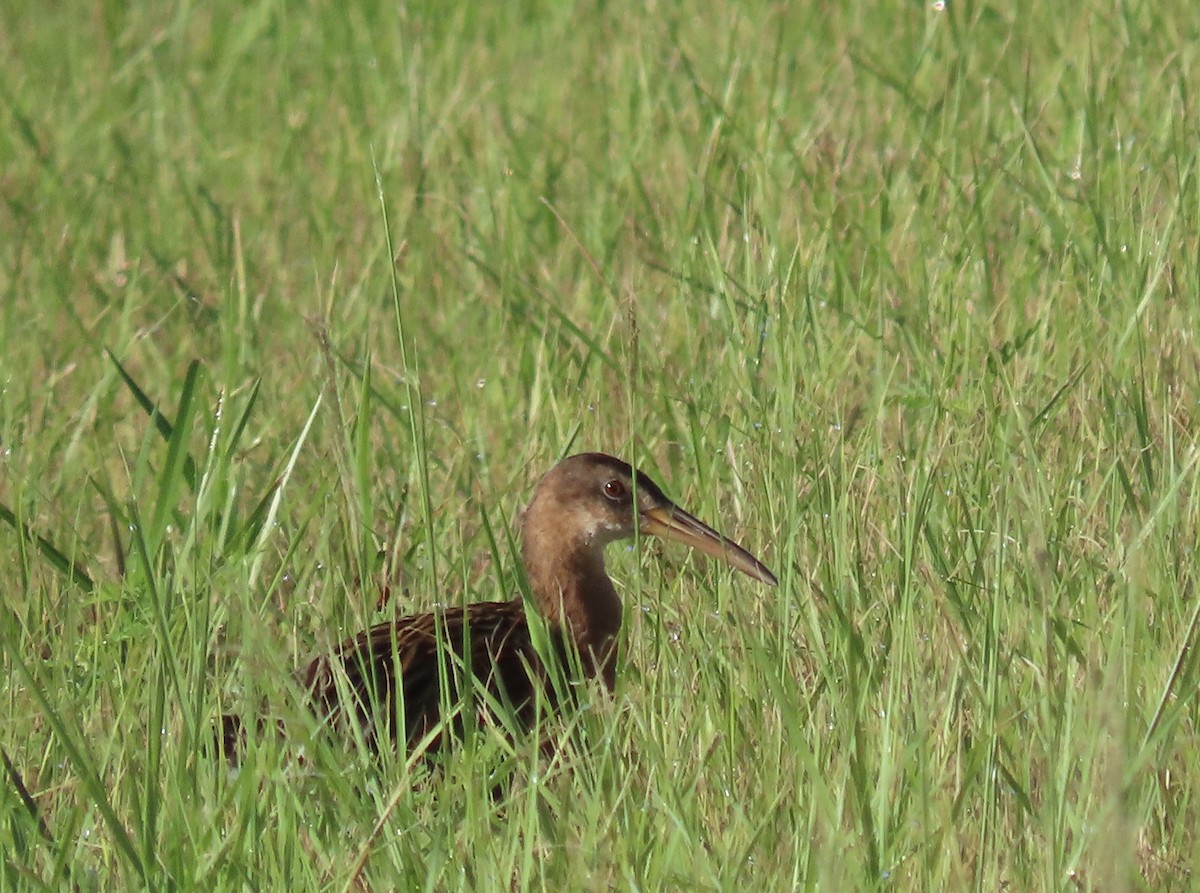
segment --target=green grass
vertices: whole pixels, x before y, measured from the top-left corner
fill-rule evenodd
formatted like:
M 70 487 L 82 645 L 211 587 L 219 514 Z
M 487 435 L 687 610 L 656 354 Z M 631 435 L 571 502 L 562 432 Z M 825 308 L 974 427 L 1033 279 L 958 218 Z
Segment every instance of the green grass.
M 205 890 L 1189 890 L 1200 853 L 1200 743 L 1197 732 L 1200 332 L 1200 19 L 1189 2 L 967 4 L 951 0 L 944 11 L 913 4 L 224 4 L 10 3 L 0 35 L 0 744 L 8 761 L 0 794 L 0 889 Z M 610 548 L 610 567 L 628 604 L 627 657 L 616 696 L 569 720 L 587 758 L 547 766 L 532 742 L 480 737 L 432 776 L 320 740 L 297 767 L 286 744 L 264 736 L 233 779 L 201 752 L 221 711 L 265 709 L 303 724 L 297 693 L 278 682 L 303 656 L 389 613 L 510 595 L 519 585 L 511 531 L 534 480 L 560 456 L 587 448 L 619 453 L 652 474 L 674 498 L 756 551 L 781 579 L 774 591 L 672 547 Z

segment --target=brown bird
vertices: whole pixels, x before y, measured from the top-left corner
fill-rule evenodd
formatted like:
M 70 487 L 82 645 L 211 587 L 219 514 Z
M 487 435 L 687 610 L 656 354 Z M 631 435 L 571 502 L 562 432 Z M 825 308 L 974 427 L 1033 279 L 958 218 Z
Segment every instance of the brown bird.
M 553 655 L 570 677 L 571 667 L 586 677 L 598 677 L 611 692 L 615 681 L 616 642 L 622 620 L 622 604 L 604 566 L 603 547 L 638 532 L 683 542 L 769 585 L 776 586 L 776 577 L 752 555 L 671 502 L 654 482 L 619 459 L 601 453 L 585 453 L 562 460 L 539 481 L 522 521 L 523 559 L 534 608 L 545 621 L 550 647 L 536 648 L 523 599 L 483 603 L 398 618 L 372 627 L 316 657 L 296 675 L 316 714 L 333 727 L 345 730 L 348 722 L 356 723 L 368 745 L 378 747 L 381 730 L 389 740 L 436 750 L 447 732 L 461 732 L 462 714 L 444 718 L 443 707 L 467 707 L 461 696 L 467 671 L 474 676 L 474 690 L 487 693 L 472 706 L 486 719 L 490 705 L 506 704 L 525 727 L 532 723 L 539 689 L 553 704 L 554 692 L 542 655 Z M 242 732 L 236 717 L 224 717 L 225 754 L 234 760 Z

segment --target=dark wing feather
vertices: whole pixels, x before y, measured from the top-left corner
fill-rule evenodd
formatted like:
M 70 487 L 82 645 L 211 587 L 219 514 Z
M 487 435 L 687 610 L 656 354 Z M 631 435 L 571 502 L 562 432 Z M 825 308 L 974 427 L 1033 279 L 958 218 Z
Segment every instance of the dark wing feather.
M 523 604 L 516 601 L 476 603 L 462 608 L 404 617 L 371 628 L 347 640 L 313 660 L 297 674 L 317 713 L 333 727 L 345 730 L 347 721 L 357 722 L 367 743 L 378 748 L 379 727 L 386 729 L 386 737 L 412 747 L 437 727 L 445 706 L 477 711 L 482 721 L 488 721 L 489 710 L 476 698 L 474 704 L 461 704 L 467 669 L 494 700 L 510 706 L 519 720 L 528 724 L 532 719 L 537 688 L 544 687 L 545 671 L 531 641 Z M 429 750 L 439 749 L 447 729 L 460 734 L 464 717 L 460 714 L 432 737 Z

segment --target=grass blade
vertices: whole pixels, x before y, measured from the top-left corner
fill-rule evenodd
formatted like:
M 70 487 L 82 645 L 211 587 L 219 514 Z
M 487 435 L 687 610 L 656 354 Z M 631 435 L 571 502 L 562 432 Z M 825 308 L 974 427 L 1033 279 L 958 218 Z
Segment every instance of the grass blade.
M 195 491 L 195 465 L 188 453 L 188 442 L 194 421 L 193 404 L 200 369 L 198 361 L 193 361 L 188 368 L 176 415 L 176 423 L 168 440 L 168 457 L 160 477 L 157 497 L 151 523 L 148 542 L 151 554 L 155 554 L 165 535 L 168 521 L 178 502 L 180 483 L 185 481 Z M 190 478 L 187 472 L 189 466 L 193 470 Z
M 135 400 L 152 420 L 163 439 L 171 443 L 174 436 L 174 430 L 172 424 L 140 387 L 112 352 L 106 348 L 107 354 L 115 366 L 120 376 L 132 394 Z M 189 455 L 183 459 L 182 473 L 190 488 L 195 489 L 197 478 L 197 468 Z M 193 361 L 188 372 L 189 379 L 193 376 L 197 361 Z
M 43 717 L 63 748 L 91 801 L 100 813 L 121 854 L 144 884 L 148 879 L 147 869 L 126 827 L 117 814 L 96 768 L 88 758 L 79 743 L 82 737 L 77 731 L 68 727 L 68 722 L 51 703 L 44 690 L 30 670 L 19 648 L 7 647 L 8 657 L 39 705 Z
M 54 569 L 88 592 L 92 591 L 94 587 L 93 581 L 82 564 L 69 558 L 48 539 L 35 532 L 29 524 L 19 519 L 15 513 L 5 505 L 0 504 L 0 519 L 13 528 L 23 539 L 37 546 L 38 550 Z

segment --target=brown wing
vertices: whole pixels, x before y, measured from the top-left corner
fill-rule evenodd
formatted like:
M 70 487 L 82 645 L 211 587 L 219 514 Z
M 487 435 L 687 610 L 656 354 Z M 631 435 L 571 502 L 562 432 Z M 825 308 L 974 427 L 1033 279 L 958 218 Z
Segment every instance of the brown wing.
M 357 721 L 367 743 L 376 748 L 381 726 L 389 739 L 413 746 L 437 726 L 445 706 L 488 713 L 478 698 L 475 704 L 462 704 L 462 693 L 467 671 L 496 700 L 511 707 L 519 720 L 530 722 L 536 689 L 544 678 L 544 670 L 531 641 L 522 601 L 475 603 L 467 607 L 405 617 L 370 628 L 312 660 L 297 676 L 309 694 L 314 710 L 336 728 L 345 729 L 347 720 Z M 447 726 L 461 733 L 463 716 L 460 712 Z M 445 736 L 439 730 L 429 748 L 436 751 Z

